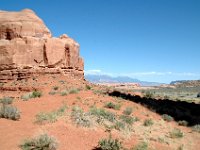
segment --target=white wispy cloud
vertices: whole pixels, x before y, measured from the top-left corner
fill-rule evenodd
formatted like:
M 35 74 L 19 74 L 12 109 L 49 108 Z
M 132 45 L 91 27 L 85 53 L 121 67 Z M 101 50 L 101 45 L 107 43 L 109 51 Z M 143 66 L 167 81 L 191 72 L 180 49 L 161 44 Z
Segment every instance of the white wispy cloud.
M 111 73 L 104 72 L 99 69 L 95 69 L 93 70 L 87 70 L 83 71 L 85 72 L 85 75 L 107 75 L 112 76 L 115 74 Z
M 127 76 L 131 77 L 138 76 L 136 77 L 141 76 L 187 76 L 200 77 L 200 73 L 183 72 L 157 72 L 153 71 L 149 72 L 138 72 L 122 73 L 113 73 L 103 72 L 103 71 L 99 69 L 96 69 L 92 70 L 86 70 L 85 72 L 86 76 L 87 74 L 98 75 L 104 75 L 119 76 Z
M 85 74 L 101 74 L 102 71 L 97 69 L 93 70 L 85 70 Z
M 123 73 L 120 75 L 129 76 L 199 76 L 200 78 L 200 74 L 197 73 L 183 72 L 178 73 L 174 72 L 157 72 L 151 71 L 153 72 L 137 72 L 127 73 Z

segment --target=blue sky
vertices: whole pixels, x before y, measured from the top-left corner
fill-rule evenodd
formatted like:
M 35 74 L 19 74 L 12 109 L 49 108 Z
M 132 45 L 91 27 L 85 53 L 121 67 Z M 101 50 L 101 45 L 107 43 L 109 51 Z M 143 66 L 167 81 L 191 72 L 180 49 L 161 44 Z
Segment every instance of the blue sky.
M 7 10 L 18 11 L 25 8 L 33 9 L 44 21 L 55 37 L 66 33 L 77 41 L 81 47 L 81 54 L 85 61 L 85 72 L 92 74 L 107 74 L 115 76 L 120 75 L 125 75 L 142 80 L 162 82 L 168 83 L 172 80 L 195 79 L 200 79 L 200 0 L 69 0 L 11 0 L 1 0 L 0 5 L 0 10 Z

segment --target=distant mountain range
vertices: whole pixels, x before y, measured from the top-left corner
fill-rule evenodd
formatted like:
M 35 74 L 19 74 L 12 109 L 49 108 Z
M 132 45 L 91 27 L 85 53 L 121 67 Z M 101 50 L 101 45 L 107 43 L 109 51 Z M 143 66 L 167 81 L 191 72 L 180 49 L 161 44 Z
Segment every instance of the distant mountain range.
M 122 76 L 114 77 L 107 75 L 91 75 L 87 74 L 89 75 L 85 75 L 85 79 L 89 81 L 89 82 L 96 83 L 138 83 L 142 86 L 158 86 L 162 84 L 164 83 L 151 82 L 145 81 L 141 81 L 137 79 L 131 78 L 126 76 Z
M 182 87 L 189 86 L 200 86 L 200 80 L 176 80 L 178 81 L 173 81 L 169 84 L 172 85 L 174 85 Z

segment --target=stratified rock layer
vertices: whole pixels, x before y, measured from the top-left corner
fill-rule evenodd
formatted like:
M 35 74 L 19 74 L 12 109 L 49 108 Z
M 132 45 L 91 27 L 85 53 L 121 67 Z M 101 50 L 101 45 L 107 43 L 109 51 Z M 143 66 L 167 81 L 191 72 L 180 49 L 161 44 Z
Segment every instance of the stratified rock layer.
M 84 63 L 82 59 L 79 54 L 79 44 L 75 41 L 66 35 L 62 35 L 58 38 L 52 38 L 51 33 L 40 18 L 31 10 L 27 9 L 18 12 L 14 12 L 0 11 L 0 81 L 14 80 L 19 79 L 27 78 L 32 75 L 39 74 L 57 74 L 61 73 L 67 76 L 82 79 L 84 78 Z

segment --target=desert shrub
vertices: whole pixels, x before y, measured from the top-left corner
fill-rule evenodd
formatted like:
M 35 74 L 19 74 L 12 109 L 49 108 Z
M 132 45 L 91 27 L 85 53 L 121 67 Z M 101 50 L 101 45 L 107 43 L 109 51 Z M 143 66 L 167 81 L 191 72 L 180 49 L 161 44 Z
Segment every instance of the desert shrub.
M 69 90 L 69 94 L 76 94 L 80 91 L 79 90 L 74 88 Z
M 127 125 L 127 123 L 120 120 L 116 120 L 114 124 L 115 125 L 110 126 L 113 128 L 120 131 L 130 131 L 131 129 L 131 125 L 130 127 L 128 123 Z
M 21 96 L 21 100 L 22 99 L 25 101 L 30 99 L 33 98 L 41 97 L 42 96 L 42 92 L 40 91 L 32 91 L 34 92 L 30 92 L 25 94 Z
M 193 131 L 198 132 L 200 133 L 200 124 L 196 124 L 198 125 L 194 125 L 192 128 Z
M 183 132 L 179 129 L 175 128 L 172 132 L 169 133 L 171 138 L 182 138 L 183 136 Z
M 58 90 L 60 88 L 58 86 L 54 86 L 53 89 L 54 90 Z
M 53 137 L 46 134 L 41 134 L 43 135 L 40 135 L 37 137 L 29 139 L 24 140 L 24 141 L 20 146 L 21 149 L 24 150 L 56 150 L 58 146 L 57 140 Z
M 121 104 L 115 104 L 114 110 L 115 109 L 116 110 L 120 110 L 121 106 Z
M 49 113 L 42 112 L 38 113 L 35 117 L 36 117 L 36 123 L 41 123 L 39 124 L 46 122 L 52 123 L 56 121 L 57 119 L 57 117 L 55 113 Z
M 109 103 L 106 103 L 104 107 L 112 109 L 119 110 L 121 106 L 120 104 L 115 104 L 111 102 L 107 102 Z
M 61 106 L 58 110 L 50 112 L 42 112 L 38 113 L 35 117 L 36 117 L 36 121 L 34 122 L 41 124 L 46 122 L 51 123 L 55 122 L 56 120 L 57 122 L 58 117 L 62 116 L 63 114 L 64 116 L 65 110 L 68 108 L 66 107 L 68 106 L 65 105 Z
M 134 117 L 135 121 L 140 121 L 140 118 L 136 117 L 135 118 Z
M 91 86 L 89 85 L 87 85 L 85 86 L 86 90 L 91 90 Z
M 121 150 L 122 148 L 122 142 L 117 139 L 112 139 L 111 134 L 108 139 L 101 139 L 98 143 L 98 149 L 103 150 Z
M 53 90 L 49 92 L 49 95 L 55 95 L 56 93 L 56 91 L 53 91 Z
M 188 124 L 188 122 L 184 120 L 180 120 L 182 121 L 178 121 L 178 125 L 183 126 L 187 126 Z
M 123 112 L 124 115 L 129 115 L 133 112 L 133 108 L 131 107 L 126 107 L 126 108 Z
M 98 117 L 99 118 L 103 117 L 105 119 L 111 122 L 114 122 L 116 119 L 115 113 L 114 115 L 112 112 L 106 111 L 105 109 L 93 107 L 90 109 L 90 114 Z
M 31 98 L 35 98 L 40 97 L 42 96 L 42 92 L 40 91 L 33 91 L 31 97 Z
M 132 148 L 130 149 L 133 150 L 148 150 L 148 143 L 144 142 L 142 142 L 138 144 Z
M 76 98 L 77 100 L 81 100 L 81 97 L 77 96 Z
M 31 98 L 32 92 L 28 92 L 30 93 L 27 93 L 21 96 L 21 99 L 25 101 L 29 100 Z
M 66 111 L 67 107 L 66 105 L 62 105 L 56 112 L 57 116 L 61 116 L 64 115 L 65 111 Z
M 153 98 L 154 94 L 150 91 L 146 91 L 144 94 L 144 97 L 149 98 Z
M 76 106 L 74 107 L 73 108 L 71 114 L 71 118 L 73 122 L 80 126 L 89 127 L 93 124 L 92 123 L 91 116 L 87 113 L 84 112 L 80 107 Z
M 168 121 L 166 122 L 170 122 L 174 120 L 172 116 L 171 118 L 171 116 L 167 114 L 163 114 L 162 116 L 163 120 Z
M 197 95 L 197 98 L 200 98 L 200 91 Z
M 12 104 L 13 100 L 13 98 L 9 97 L 2 97 L 4 98 L 0 99 L 0 103 L 2 103 L 4 105 Z
M 0 107 L 0 118 L 4 118 L 14 120 L 19 120 L 20 118 L 20 112 L 16 107 L 9 105 L 4 105 Z
M 105 104 L 105 107 L 108 108 L 113 108 L 114 110 L 115 104 L 111 102 L 109 102 Z
M 142 125 L 147 126 L 152 126 L 154 123 L 152 119 L 146 119 L 145 121 L 144 119 L 144 124 Z
M 116 121 L 114 125 L 114 128 L 117 130 L 124 130 L 125 128 L 125 123 L 120 121 Z
M 69 93 L 65 90 L 64 90 L 63 91 L 62 90 L 60 94 L 62 95 L 60 96 L 65 96 Z
M 122 115 L 118 118 L 121 118 L 119 119 L 126 123 L 130 125 L 132 125 L 136 120 L 137 122 L 136 118 L 130 116 L 124 115 Z

